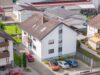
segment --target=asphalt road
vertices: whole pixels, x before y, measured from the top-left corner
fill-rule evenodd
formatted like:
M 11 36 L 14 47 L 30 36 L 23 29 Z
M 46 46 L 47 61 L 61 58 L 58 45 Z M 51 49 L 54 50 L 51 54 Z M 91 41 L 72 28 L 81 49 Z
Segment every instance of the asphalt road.
M 28 65 L 36 71 L 41 75 L 55 75 L 52 71 L 39 62 L 37 61 L 36 61 L 32 63 L 28 63 Z

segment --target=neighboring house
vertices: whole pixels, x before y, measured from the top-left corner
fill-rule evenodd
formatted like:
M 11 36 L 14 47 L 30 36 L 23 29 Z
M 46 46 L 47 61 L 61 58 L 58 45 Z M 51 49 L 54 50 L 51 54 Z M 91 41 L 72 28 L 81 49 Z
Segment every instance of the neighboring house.
M 1 7 L 6 11 L 11 11 L 13 7 L 13 0 L 0 0 L 0 7 Z
M 31 16 L 32 16 L 33 12 L 33 10 L 30 10 L 32 9 L 28 6 L 18 5 L 20 4 L 16 5 L 18 4 L 14 5 L 13 9 L 13 13 L 18 21 L 21 22 L 25 21 L 27 19 Z
M 13 7 L 13 13 L 16 17 L 16 19 L 20 22 L 22 22 L 29 18 L 31 15 L 32 17 L 33 12 L 39 11 L 39 10 L 31 5 L 31 3 L 35 0 L 18 0 L 14 6 Z
M 12 64 L 14 60 L 13 55 L 13 39 L 6 33 L 2 30 L 0 28 L 0 66 L 4 66 L 8 64 Z
M 31 17 L 22 23 L 21 23 L 20 27 L 22 30 L 22 42 L 26 47 L 29 51 L 31 51 L 41 60 L 47 59 L 49 58 L 56 57 L 62 55 L 75 55 L 76 53 L 76 43 L 77 33 L 73 30 L 67 26 L 67 25 L 52 18 L 51 19 L 46 16 L 45 16 L 42 14 L 38 13 L 34 13 Z
M 89 21 L 89 25 L 87 29 L 88 33 L 87 31 L 88 34 L 86 35 L 89 37 L 88 40 L 89 45 L 95 50 L 99 50 L 100 52 L 100 14 L 98 14 L 98 15 L 93 18 L 93 19 Z
M 89 21 L 89 24 L 87 28 L 87 36 L 92 36 L 96 34 L 96 33 L 100 33 L 100 14 L 98 14 L 98 15 L 94 17 L 94 18 Z
M 3 20 L 4 15 L 4 11 L 1 7 L 0 9 L 0 21 Z
M 88 41 L 89 45 L 93 48 L 92 49 L 100 52 L 100 34 L 95 34 L 95 35 L 89 38 L 88 37 Z

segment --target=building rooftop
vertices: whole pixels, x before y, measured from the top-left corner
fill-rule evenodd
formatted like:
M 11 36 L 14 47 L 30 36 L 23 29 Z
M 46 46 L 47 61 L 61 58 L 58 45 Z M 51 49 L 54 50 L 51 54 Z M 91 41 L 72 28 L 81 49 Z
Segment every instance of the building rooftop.
M 94 18 L 89 21 L 89 25 L 95 28 L 100 29 L 100 14 L 98 14 L 98 15 L 94 17 Z
M 41 40 L 54 29 L 60 24 L 60 22 L 54 19 L 50 19 L 45 16 L 42 14 L 38 13 L 34 13 L 31 17 L 22 23 L 21 22 L 20 26 L 23 30 L 27 32 L 31 35 L 39 39 L 40 40 Z
M 80 13 L 73 11 L 73 12 L 69 10 L 63 9 L 65 8 L 56 7 L 54 8 L 50 8 L 44 11 L 46 12 L 43 13 L 48 14 L 55 16 L 59 18 L 64 19 L 68 18 L 73 15 L 78 15 Z

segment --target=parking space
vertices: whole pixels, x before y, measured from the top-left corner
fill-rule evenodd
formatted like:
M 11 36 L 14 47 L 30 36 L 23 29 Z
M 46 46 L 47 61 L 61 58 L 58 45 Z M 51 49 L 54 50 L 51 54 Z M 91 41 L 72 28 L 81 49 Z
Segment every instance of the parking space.
M 74 75 L 74 73 L 80 71 L 84 70 L 88 70 L 89 68 L 89 66 L 88 66 L 82 62 L 78 60 L 78 65 L 79 63 L 78 67 L 71 68 L 63 70 L 62 68 L 60 71 L 54 73 L 57 75 L 63 75 L 68 73 L 70 75 Z

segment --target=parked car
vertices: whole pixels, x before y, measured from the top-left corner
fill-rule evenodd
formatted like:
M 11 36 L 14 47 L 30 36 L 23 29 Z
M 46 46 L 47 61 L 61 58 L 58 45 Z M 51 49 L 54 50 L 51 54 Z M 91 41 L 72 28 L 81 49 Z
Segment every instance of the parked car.
M 78 67 L 78 64 L 77 60 L 73 59 L 69 59 L 65 61 L 71 66 L 69 67 Z
M 28 62 L 34 62 L 34 56 L 33 58 L 32 54 L 26 54 L 26 59 L 27 57 Z
M 69 64 L 67 62 L 63 61 L 57 61 L 58 65 L 64 69 L 70 68 Z
M 60 67 L 56 61 L 49 61 L 49 65 L 53 71 L 59 71 L 60 69 Z

